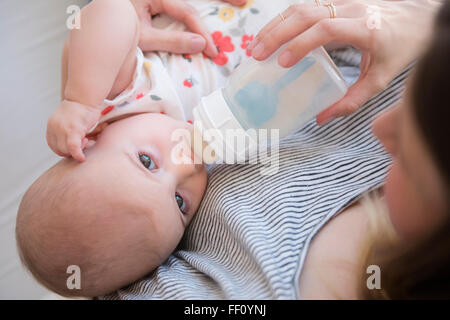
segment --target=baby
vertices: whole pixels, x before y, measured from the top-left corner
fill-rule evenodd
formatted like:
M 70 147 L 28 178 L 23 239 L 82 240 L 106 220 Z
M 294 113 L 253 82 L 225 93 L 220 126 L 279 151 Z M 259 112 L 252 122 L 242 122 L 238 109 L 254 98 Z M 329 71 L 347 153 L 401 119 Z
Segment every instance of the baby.
M 190 129 L 192 121 L 192 110 L 203 96 L 224 85 L 228 75 L 244 59 L 250 55 L 246 47 L 253 38 L 248 28 L 255 32 L 275 13 L 265 16 L 261 8 L 256 9 L 258 0 L 249 0 L 245 6 L 235 7 L 220 1 L 189 1 L 198 11 L 210 30 L 215 47 L 204 50 L 208 54 L 180 55 L 164 53 L 149 53 L 144 56 L 139 46 L 140 23 L 133 4 L 127 0 L 95 0 L 83 9 L 81 15 L 81 29 L 71 31 L 63 56 L 62 102 L 49 119 L 47 130 L 47 142 L 57 154 L 67 157 L 45 172 L 29 189 L 24 196 L 18 212 L 16 232 L 19 251 L 23 262 L 37 279 L 49 289 L 66 296 L 95 296 L 109 293 L 142 277 L 164 262 L 176 247 L 199 206 L 207 184 L 207 174 L 204 165 L 176 161 L 178 157 L 192 157 L 184 152 L 173 152 L 177 142 L 170 138 L 175 129 Z M 68 266 L 79 266 L 82 287 L 73 289 L 67 285 Z M 166 24 L 166 29 L 182 31 L 183 25 L 160 16 L 161 25 Z

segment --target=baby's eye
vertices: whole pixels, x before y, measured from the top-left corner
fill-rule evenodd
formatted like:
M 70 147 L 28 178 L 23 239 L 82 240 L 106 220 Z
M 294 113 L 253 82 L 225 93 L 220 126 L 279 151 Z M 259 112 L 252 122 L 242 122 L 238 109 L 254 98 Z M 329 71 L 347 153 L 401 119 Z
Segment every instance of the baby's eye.
M 180 195 L 176 193 L 175 196 L 176 201 L 179 208 L 182 213 L 185 213 L 186 205 L 186 204 L 184 200 Z
M 139 154 L 139 158 L 141 162 L 144 166 L 146 168 L 150 170 L 152 170 L 156 168 L 156 166 L 154 162 L 148 155 L 144 154 Z

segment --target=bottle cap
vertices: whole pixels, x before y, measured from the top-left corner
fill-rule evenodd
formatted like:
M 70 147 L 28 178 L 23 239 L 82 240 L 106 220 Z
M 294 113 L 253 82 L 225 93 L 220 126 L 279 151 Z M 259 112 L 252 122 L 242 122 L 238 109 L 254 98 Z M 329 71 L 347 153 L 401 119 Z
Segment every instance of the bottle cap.
M 234 163 L 245 160 L 246 155 L 256 151 L 258 144 L 258 140 L 247 132 L 240 124 L 228 106 L 223 96 L 222 89 L 218 89 L 207 96 L 202 98 L 198 106 L 193 110 L 194 124 L 194 139 L 202 138 L 209 148 L 200 150 L 198 142 L 195 148 L 196 142 L 194 140 L 194 151 L 197 156 L 202 156 L 204 162 L 208 163 L 219 161 L 226 163 Z

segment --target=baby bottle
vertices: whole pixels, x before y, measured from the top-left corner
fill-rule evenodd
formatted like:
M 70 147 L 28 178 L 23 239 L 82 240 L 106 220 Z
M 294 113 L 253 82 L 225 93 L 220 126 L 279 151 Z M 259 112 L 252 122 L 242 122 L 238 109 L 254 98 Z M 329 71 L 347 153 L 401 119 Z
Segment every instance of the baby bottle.
M 225 87 L 215 91 L 203 98 L 197 107 L 193 110 L 194 122 L 194 140 L 202 136 L 203 142 L 194 147 L 194 153 L 204 156 L 197 146 L 207 145 L 214 155 L 214 160 L 231 158 L 238 159 L 257 151 L 259 145 L 269 140 L 257 132 L 264 128 L 268 131 L 277 130 L 280 139 L 295 131 L 322 111 L 344 96 L 347 86 L 341 74 L 322 46 L 311 52 L 295 65 L 290 68 L 281 67 L 278 63 L 277 59 L 282 47 L 268 59 L 264 61 L 257 61 L 250 57 L 232 72 Z M 237 143 L 236 140 L 243 139 L 244 143 Z

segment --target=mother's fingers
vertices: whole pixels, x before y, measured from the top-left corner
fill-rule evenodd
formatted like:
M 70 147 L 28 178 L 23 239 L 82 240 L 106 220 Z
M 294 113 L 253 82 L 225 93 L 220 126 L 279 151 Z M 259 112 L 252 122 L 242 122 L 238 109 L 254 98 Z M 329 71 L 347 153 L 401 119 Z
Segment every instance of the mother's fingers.
M 246 5 L 244 4 L 246 4 L 248 0 L 222 0 L 236 6 Z
M 317 7 L 308 3 L 309 6 L 302 6 L 302 10 L 296 11 L 292 9 L 288 9 L 283 13 L 274 18 L 257 36 L 256 41 L 251 44 L 250 49 L 254 58 L 258 60 L 264 60 L 280 47 L 282 45 L 315 24 L 316 22 L 329 17 L 329 10 L 325 7 Z
M 144 51 L 162 51 L 180 54 L 188 54 L 200 53 L 206 49 L 206 40 L 201 35 L 189 32 L 152 28 L 150 33 L 142 34 L 142 40 L 141 49 Z
M 361 74 L 359 79 L 351 86 L 344 97 L 334 104 L 322 112 L 317 117 L 317 122 L 319 125 L 323 125 L 337 117 L 346 116 L 351 114 L 358 110 L 363 104 L 376 94 L 385 88 L 391 80 L 386 76 L 387 72 L 377 71 L 375 67 L 371 66 L 366 74 Z
M 348 90 L 344 97 L 322 112 L 317 117 L 317 123 L 321 125 L 326 123 L 337 117 L 349 115 L 357 110 L 367 101 L 376 94 L 384 89 L 388 84 L 392 80 L 389 75 L 388 67 L 384 66 L 375 60 L 369 52 L 365 52 L 362 57 L 360 67 L 361 72 L 358 79 Z
M 262 40 L 265 40 L 270 32 L 277 27 L 283 22 L 281 18 L 280 14 L 276 16 L 259 31 L 255 38 L 250 44 L 248 48 L 249 50 L 253 50 L 256 45 Z M 309 3 L 305 3 L 303 4 L 291 5 L 284 11 L 281 14 L 283 18 L 288 19 L 297 12 L 302 12 L 306 16 L 312 16 L 312 12 L 317 11 L 317 6 L 313 4 Z
M 365 19 L 361 18 L 357 19 L 335 18 L 337 19 L 323 19 L 289 42 L 285 49 L 280 53 L 279 62 L 283 67 L 290 67 L 294 65 L 312 50 L 329 42 L 334 41 L 343 42 L 352 45 L 361 50 L 368 50 L 371 39 L 370 31 L 365 24 Z
M 284 20 L 279 16 L 275 17 L 272 21 L 263 28 L 249 47 L 252 52 L 253 57 L 258 60 L 264 60 L 285 43 L 292 39 L 296 36 L 303 33 L 311 27 L 323 20 L 330 20 L 330 9 L 325 6 L 318 6 L 309 3 L 307 4 L 301 4 L 290 6 L 282 15 Z M 365 15 L 366 6 L 354 3 L 349 3 L 342 1 L 336 1 L 335 6 L 336 14 L 338 18 L 357 18 Z
M 218 53 L 217 49 L 209 32 L 206 26 L 201 19 L 196 9 L 182 0 L 165 0 L 161 2 L 162 8 L 161 13 L 165 13 L 167 14 L 176 20 L 184 23 L 190 31 L 201 35 L 205 39 L 206 43 L 204 53 L 210 57 L 215 57 Z

